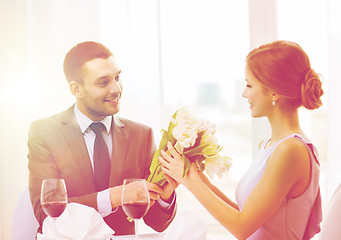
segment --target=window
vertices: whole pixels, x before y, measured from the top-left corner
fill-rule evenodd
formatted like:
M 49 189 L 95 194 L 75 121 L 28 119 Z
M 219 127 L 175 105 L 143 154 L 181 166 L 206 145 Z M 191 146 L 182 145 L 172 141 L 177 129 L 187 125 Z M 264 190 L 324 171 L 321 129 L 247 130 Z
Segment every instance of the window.
M 157 145 L 161 137 L 160 128 L 167 128 L 171 116 L 178 108 L 186 105 L 198 116 L 205 117 L 216 124 L 218 141 L 223 147 L 222 153 L 231 157 L 235 160 L 231 170 L 223 179 L 212 180 L 233 200 L 236 185 L 252 159 L 251 128 L 251 119 L 247 102 L 241 95 L 245 84 L 244 77 L 245 58 L 249 50 L 248 1 L 202 0 L 190 0 L 186 1 L 174 0 L 156 1 L 117 1 L 101 0 L 101 6 L 100 23 L 103 43 L 112 49 L 123 69 L 124 95 L 122 110 L 121 114 L 140 122 L 144 122 L 153 127 Z M 178 193 L 178 206 L 179 212 L 188 210 L 194 215 L 203 220 L 208 228 L 209 237 L 213 239 L 225 239 L 230 233 L 217 223 L 188 191 L 179 186 Z
M 256 11 L 249 8 L 248 1 L 204 0 L 177 0 L 121 1 L 101 0 L 100 16 L 101 36 L 102 42 L 112 49 L 123 69 L 124 93 L 123 106 L 120 114 L 137 121 L 143 122 L 153 127 L 157 145 L 161 137 L 160 129 L 167 128 L 170 116 L 179 108 L 186 105 L 197 115 L 207 118 L 216 125 L 218 141 L 224 147 L 221 153 L 233 157 L 234 163 L 230 172 L 222 179 L 214 179 L 213 182 L 233 200 L 237 183 L 252 161 L 252 151 L 257 148 L 252 140 L 252 124 L 247 102 L 241 96 L 244 85 L 244 72 L 245 58 L 249 50 L 249 11 Z M 328 65 L 327 2 L 304 0 L 299 2 L 292 0 L 277 0 L 277 23 L 276 27 L 277 38 L 296 42 L 308 53 L 313 68 L 323 75 L 324 87 L 323 107 L 314 111 L 301 110 L 301 122 L 306 133 L 319 150 L 321 162 L 326 161 L 327 149 L 327 123 Z M 205 222 L 210 239 L 234 239 L 199 203 L 188 191 L 180 187 L 178 191 L 179 211 L 188 211 Z M 266 9 L 266 1 L 262 1 L 256 7 Z M 321 186 L 326 174 L 322 164 Z
M 224 178 L 212 180 L 228 196 L 234 200 L 234 192 L 239 179 L 247 169 L 252 158 L 251 129 L 251 119 L 247 101 L 241 95 L 245 83 L 244 78 L 245 58 L 249 50 L 248 5 L 247 1 L 203 0 L 193 0 L 189 1 L 174 0 L 170 1 L 161 1 L 161 43 L 164 95 L 164 107 L 168 110 L 167 115 L 171 116 L 176 109 L 187 104 L 198 116 L 207 117 L 211 122 L 216 124 L 218 141 L 223 147 L 222 153 L 232 157 L 234 162 L 230 172 Z M 199 203 L 187 190 L 180 187 L 178 191 L 179 201 L 179 211 L 188 209 L 199 218 L 204 221 L 208 229 L 209 236 L 213 239 L 225 239 L 230 233 L 221 226 Z

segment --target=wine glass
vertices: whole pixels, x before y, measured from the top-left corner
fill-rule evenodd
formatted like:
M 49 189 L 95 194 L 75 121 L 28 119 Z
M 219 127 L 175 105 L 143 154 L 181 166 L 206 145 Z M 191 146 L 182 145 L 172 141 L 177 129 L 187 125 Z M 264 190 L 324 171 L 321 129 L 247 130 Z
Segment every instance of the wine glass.
M 123 184 L 122 201 L 122 206 L 124 211 L 127 216 L 134 220 L 135 230 L 135 239 L 138 240 L 138 220 L 142 218 L 147 212 L 149 208 L 150 201 L 148 187 L 145 179 L 125 179 Z
M 64 211 L 66 207 L 67 203 L 67 193 L 65 184 L 64 179 L 44 179 L 42 183 L 41 192 L 41 205 L 45 213 L 53 219 L 54 223 L 54 234 L 56 240 L 56 220 Z

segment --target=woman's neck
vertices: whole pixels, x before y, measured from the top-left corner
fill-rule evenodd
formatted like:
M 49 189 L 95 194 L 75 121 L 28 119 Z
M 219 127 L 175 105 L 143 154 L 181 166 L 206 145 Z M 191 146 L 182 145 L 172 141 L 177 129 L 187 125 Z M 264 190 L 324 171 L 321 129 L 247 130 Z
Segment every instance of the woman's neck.
M 301 128 L 299 123 L 298 110 L 296 109 L 289 111 L 290 110 L 283 111 L 279 109 L 278 109 L 274 111 L 272 115 L 268 117 L 271 127 L 271 145 L 276 142 L 288 136 L 293 133 L 304 134 Z

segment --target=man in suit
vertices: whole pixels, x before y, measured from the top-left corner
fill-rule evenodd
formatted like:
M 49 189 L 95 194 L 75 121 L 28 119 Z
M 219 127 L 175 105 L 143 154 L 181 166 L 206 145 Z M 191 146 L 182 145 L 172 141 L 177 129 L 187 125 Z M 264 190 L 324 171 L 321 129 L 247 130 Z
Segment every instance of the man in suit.
M 52 178 L 64 178 L 68 194 L 68 201 L 83 204 L 94 208 L 103 216 L 106 223 L 115 231 L 115 235 L 134 234 L 134 224 L 129 222 L 121 207 L 122 184 L 125 178 L 147 178 L 150 173 L 149 169 L 155 148 L 152 130 L 147 126 L 116 116 L 120 109 L 120 100 L 122 92 L 122 85 L 120 77 L 121 70 L 109 49 L 97 42 L 83 42 L 72 48 L 67 54 L 64 60 L 64 72 L 72 94 L 76 97 L 76 103 L 67 110 L 48 118 L 35 121 L 30 126 L 28 142 L 29 152 L 29 183 L 30 197 L 35 215 L 40 225 L 39 232 L 46 216 L 40 204 L 40 192 L 43 179 Z M 173 219 L 176 211 L 175 194 L 174 190 L 177 184 L 171 183 L 166 185 L 163 189 L 151 183 L 147 183 L 150 194 L 151 206 L 144 218 L 145 223 L 159 232 L 165 230 Z M 92 123 L 99 123 L 103 128 L 100 133 L 105 143 L 108 160 L 105 167 L 98 173 L 99 165 L 96 161 L 94 145 L 97 137 L 96 131 L 92 129 Z

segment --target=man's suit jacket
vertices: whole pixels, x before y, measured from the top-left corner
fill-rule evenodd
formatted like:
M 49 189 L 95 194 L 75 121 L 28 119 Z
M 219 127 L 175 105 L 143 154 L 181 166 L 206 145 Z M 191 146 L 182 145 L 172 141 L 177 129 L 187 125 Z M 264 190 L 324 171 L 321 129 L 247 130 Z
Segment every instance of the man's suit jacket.
M 97 193 L 95 187 L 93 170 L 85 142 L 77 121 L 75 117 L 73 107 L 66 111 L 45 119 L 38 120 L 32 123 L 30 127 L 28 142 L 29 152 L 28 156 L 29 160 L 29 181 L 30 197 L 35 215 L 41 227 L 46 216 L 41 207 L 40 202 L 40 190 L 43 179 L 48 178 L 64 178 L 69 198 L 68 202 L 75 202 L 95 208 L 97 211 Z M 149 174 L 149 169 L 155 149 L 154 139 L 151 128 L 135 122 L 114 116 L 111 129 L 113 140 L 110 180 L 110 187 L 122 185 L 125 178 L 146 178 Z M 144 218 L 145 222 L 154 229 L 159 232 L 165 230 L 175 216 L 176 208 L 175 204 L 168 210 L 162 209 L 156 201 Z M 121 207 L 119 207 L 118 211 L 107 216 L 104 219 L 109 226 L 115 230 L 115 235 L 130 234 L 134 233 L 134 228 L 133 223 L 129 222 Z

